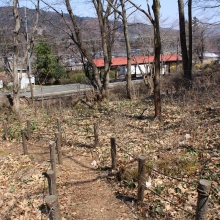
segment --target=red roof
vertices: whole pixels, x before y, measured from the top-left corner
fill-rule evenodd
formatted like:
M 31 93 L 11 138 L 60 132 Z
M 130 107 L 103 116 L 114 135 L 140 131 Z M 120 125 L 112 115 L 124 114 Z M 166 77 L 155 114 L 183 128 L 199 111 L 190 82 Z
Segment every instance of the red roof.
M 154 56 L 134 56 L 136 57 L 132 57 L 132 65 L 136 64 L 136 63 L 140 64 L 153 63 L 154 59 Z M 127 65 L 127 57 L 118 57 L 116 58 L 112 58 L 112 62 L 111 66 L 120 66 Z M 163 61 L 166 62 L 172 62 L 177 61 L 177 56 L 175 55 L 163 55 Z M 93 60 L 97 67 L 104 67 L 104 59 L 102 58 L 100 59 L 95 59 Z M 182 57 L 180 56 L 179 55 L 178 60 L 182 60 Z M 161 59 L 162 61 L 162 56 Z

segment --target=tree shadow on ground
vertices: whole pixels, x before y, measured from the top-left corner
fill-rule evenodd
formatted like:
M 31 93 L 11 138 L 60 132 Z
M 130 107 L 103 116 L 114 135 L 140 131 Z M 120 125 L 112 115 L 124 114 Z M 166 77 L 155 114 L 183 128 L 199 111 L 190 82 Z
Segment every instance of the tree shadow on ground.
M 88 166 L 77 160 L 72 156 L 63 155 L 64 158 L 68 158 L 69 159 L 78 165 L 80 165 L 82 167 L 86 168 L 90 170 L 97 171 L 98 172 L 97 168 L 93 168 L 90 166 Z
M 133 197 L 132 197 L 118 193 L 120 194 L 116 195 L 116 198 L 124 202 L 125 203 L 137 203 L 137 199 L 136 199 Z
M 90 149 L 95 148 L 91 145 L 85 144 L 86 143 L 82 143 L 76 142 L 78 143 L 74 143 L 74 146 L 80 148 L 85 148 Z

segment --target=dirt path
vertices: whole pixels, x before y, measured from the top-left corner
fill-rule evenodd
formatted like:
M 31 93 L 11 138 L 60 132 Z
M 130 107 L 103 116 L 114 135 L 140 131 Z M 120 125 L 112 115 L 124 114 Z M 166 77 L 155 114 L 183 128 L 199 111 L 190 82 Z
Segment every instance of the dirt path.
M 100 171 L 91 164 L 93 160 L 88 149 L 81 148 L 79 149 L 72 149 L 64 152 L 63 159 L 64 163 L 62 166 L 57 164 L 57 188 L 59 196 L 59 201 L 62 218 L 62 220 L 75 220 L 73 219 L 82 220 L 126 220 L 139 219 L 132 212 L 131 208 L 121 200 L 117 199 L 114 190 L 108 182 L 103 176 L 106 172 Z M 33 146 L 29 154 L 40 163 L 44 161 L 48 158 L 48 148 Z M 1 150 L 18 156 L 21 151 L 21 145 L 15 145 L 12 143 L 8 144 L 1 144 Z M 45 187 L 45 194 L 47 193 L 47 189 Z M 45 216 L 41 219 L 47 219 Z
M 91 220 L 96 219 L 96 220 L 131 219 L 135 219 L 129 208 L 121 200 L 117 199 L 111 186 L 107 183 L 105 178 L 100 178 L 103 174 L 94 169 L 94 168 L 91 164 L 91 159 L 88 155 L 80 156 L 79 154 L 76 156 L 72 156 L 64 159 L 64 166 L 69 169 L 71 173 L 69 179 L 71 180 L 67 183 L 65 183 L 62 185 L 69 184 L 72 186 L 67 188 L 70 190 L 71 198 L 73 202 L 72 206 L 75 212 L 71 214 L 74 219 L 82 219 Z

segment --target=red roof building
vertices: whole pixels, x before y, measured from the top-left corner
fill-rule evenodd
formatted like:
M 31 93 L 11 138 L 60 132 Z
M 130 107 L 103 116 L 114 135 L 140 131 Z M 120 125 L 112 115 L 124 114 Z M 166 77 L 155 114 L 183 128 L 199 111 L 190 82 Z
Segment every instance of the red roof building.
M 132 59 L 132 65 L 138 64 L 142 64 L 153 63 L 154 61 L 154 56 L 133 56 Z M 162 56 L 161 57 L 161 62 L 167 63 L 176 62 L 178 59 L 178 61 L 182 61 L 182 57 L 180 56 L 179 55 L 177 60 L 177 55 L 164 55 Z M 116 58 L 112 58 L 112 62 L 111 66 L 123 66 L 127 65 L 127 57 L 118 57 Z M 102 58 L 98 59 L 94 59 L 94 61 L 97 67 L 102 68 L 100 67 L 104 67 L 104 59 Z

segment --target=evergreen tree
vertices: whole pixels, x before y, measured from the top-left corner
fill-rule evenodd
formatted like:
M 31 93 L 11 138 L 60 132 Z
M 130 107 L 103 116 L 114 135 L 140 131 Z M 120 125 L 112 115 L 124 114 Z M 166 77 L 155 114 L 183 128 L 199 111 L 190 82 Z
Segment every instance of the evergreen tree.
M 47 82 L 51 79 L 53 79 L 57 82 L 58 82 L 60 78 L 64 76 L 66 73 L 65 69 L 64 68 L 58 61 L 58 60 L 57 56 L 55 56 L 52 50 L 52 48 L 45 40 L 41 40 L 39 44 L 35 46 L 36 58 L 35 63 L 36 75 L 39 81 L 46 83 Z

